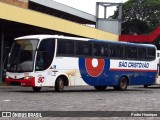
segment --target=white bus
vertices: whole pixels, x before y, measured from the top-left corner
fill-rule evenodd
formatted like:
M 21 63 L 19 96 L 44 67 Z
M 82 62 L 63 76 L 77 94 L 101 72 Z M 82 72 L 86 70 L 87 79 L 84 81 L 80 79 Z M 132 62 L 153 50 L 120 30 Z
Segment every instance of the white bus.
M 157 64 L 156 62 L 157 66 L 157 74 L 156 79 L 154 83 L 150 85 L 144 85 L 145 89 L 146 88 L 152 85 L 160 85 L 160 50 L 156 50 L 156 58 Z
M 6 78 L 6 83 L 9 85 L 16 85 L 23 86 L 32 87 L 34 91 L 40 91 L 42 87 L 55 87 L 55 90 L 60 92 L 63 91 L 64 86 L 72 86 L 89 85 L 93 86 L 98 90 L 105 90 L 107 86 L 112 86 L 116 90 L 126 90 L 128 85 L 150 85 L 155 83 L 156 73 L 157 73 L 156 48 L 154 45 L 137 44 L 122 42 L 115 42 L 99 40 L 73 37 L 69 37 L 54 35 L 30 35 L 32 36 L 27 36 L 16 38 L 10 53 L 7 67 Z
M 157 50 L 157 70 L 158 68 L 157 74 L 157 78 L 155 84 L 160 85 L 160 50 Z M 147 85 L 146 87 L 148 87 Z

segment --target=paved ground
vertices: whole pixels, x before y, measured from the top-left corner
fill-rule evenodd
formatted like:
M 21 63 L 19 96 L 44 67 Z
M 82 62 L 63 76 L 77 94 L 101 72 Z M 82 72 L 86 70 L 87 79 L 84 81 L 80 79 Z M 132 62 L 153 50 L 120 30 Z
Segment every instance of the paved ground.
M 56 111 L 88 111 L 92 112 L 87 114 L 94 114 L 95 116 L 96 112 L 94 111 L 151 111 L 160 111 L 160 87 L 158 86 L 152 86 L 149 88 L 144 88 L 141 86 L 130 86 L 127 91 L 115 91 L 110 87 L 105 90 L 107 91 L 97 91 L 92 87 L 86 86 L 88 87 L 75 87 L 65 88 L 65 91 L 61 93 L 54 92 L 54 88 L 43 88 L 41 92 L 37 93 L 33 92 L 31 88 L 24 87 L 20 87 L 0 86 L 0 111 Z M 51 119 L 56 119 L 60 120 L 62 119 L 67 120 L 78 119 L 76 120 L 83 119 L 92 119 L 90 120 L 101 119 L 103 120 L 108 119 L 119 120 L 128 119 L 135 120 L 139 118 L 135 117 L 120 117 L 122 118 L 114 117 L 81 117 L 75 118 L 65 117 L 61 118 L 57 117 L 51 117 L 53 118 Z M 141 117 L 141 119 L 146 120 L 156 120 L 160 119 L 160 116 L 159 118 L 155 117 Z M 46 117 L 47 118 L 37 118 L 40 119 L 49 120 L 50 118 Z M 117 114 L 122 114 L 126 112 L 121 112 Z M 160 115 L 160 112 L 157 113 Z M 76 114 L 75 112 L 74 115 Z M 102 114 L 104 113 L 99 113 Z M 106 113 L 109 114 L 111 113 Z

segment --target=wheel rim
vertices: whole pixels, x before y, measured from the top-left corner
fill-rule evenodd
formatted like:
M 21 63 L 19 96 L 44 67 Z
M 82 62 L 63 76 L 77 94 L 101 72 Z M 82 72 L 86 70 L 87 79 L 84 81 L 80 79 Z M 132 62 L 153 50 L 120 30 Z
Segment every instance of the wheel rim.
M 120 83 L 120 86 L 122 90 L 125 89 L 126 89 L 127 83 L 126 79 L 124 78 L 123 77 Z
M 64 83 L 63 80 L 60 80 L 59 85 L 59 90 L 62 91 L 64 87 Z

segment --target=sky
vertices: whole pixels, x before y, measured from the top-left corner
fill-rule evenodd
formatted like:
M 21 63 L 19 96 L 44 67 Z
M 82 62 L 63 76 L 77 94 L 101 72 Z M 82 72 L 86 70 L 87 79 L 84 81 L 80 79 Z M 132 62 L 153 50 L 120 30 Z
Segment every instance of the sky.
M 95 15 L 96 7 L 96 2 L 106 2 L 119 3 L 123 3 L 129 0 L 52 0 L 63 4 L 64 4 L 71 7 L 75 8 L 84 12 L 86 12 L 90 14 Z M 107 16 L 113 15 L 114 14 L 114 10 L 116 10 L 116 7 L 108 7 L 107 12 Z M 101 7 L 100 10 L 102 9 Z

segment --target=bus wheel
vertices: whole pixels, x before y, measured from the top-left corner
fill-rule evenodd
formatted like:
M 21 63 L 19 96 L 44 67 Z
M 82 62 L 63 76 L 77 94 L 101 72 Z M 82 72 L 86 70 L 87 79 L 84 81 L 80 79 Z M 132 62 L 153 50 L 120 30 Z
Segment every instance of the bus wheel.
M 103 91 L 108 87 L 106 86 L 94 86 L 95 89 L 99 91 Z
M 35 92 L 39 92 L 41 89 L 41 87 L 32 87 L 33 91 Z
M 120 80 L 119 84 L 118 88 L 119 86 L 119 90 L 126 90 L 128 85 L 127 79 L 124 77 L 123 76 Z
M 58 78 L 58 79 L 55 84 L 55 91 L 58 92 L 62 92 L 64 87 L 64 81 L 62 77 Z

